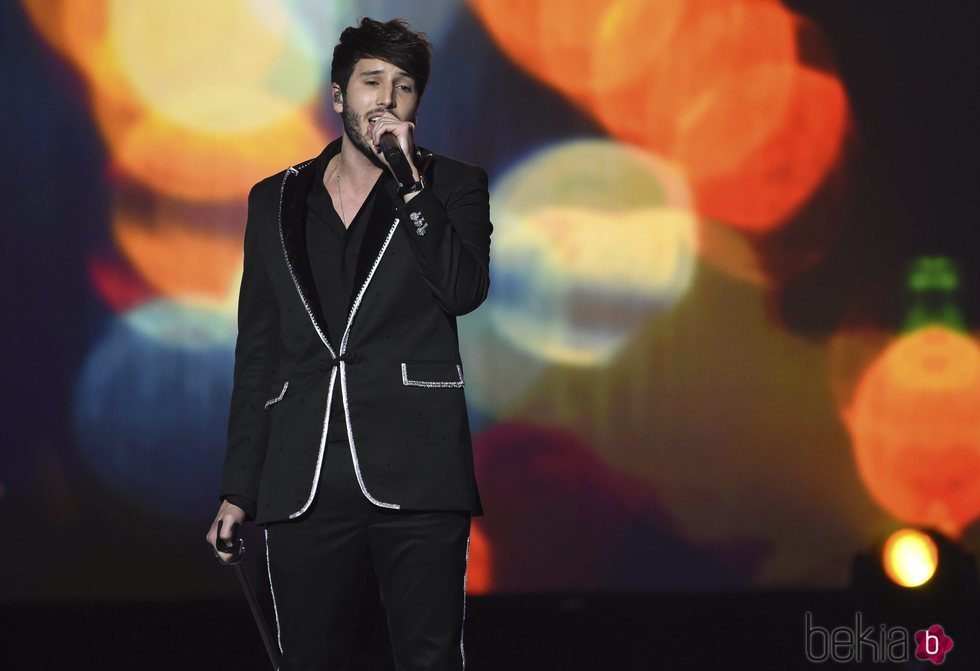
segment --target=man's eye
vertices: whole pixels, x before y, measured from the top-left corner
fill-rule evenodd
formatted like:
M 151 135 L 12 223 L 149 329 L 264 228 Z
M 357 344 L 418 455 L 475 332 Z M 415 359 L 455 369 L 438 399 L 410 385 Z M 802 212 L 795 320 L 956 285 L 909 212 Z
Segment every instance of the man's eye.
M 365 83 L 369 85 L 376 85 L 377 83 L 377 81 L 373 80 L 367 80 Z

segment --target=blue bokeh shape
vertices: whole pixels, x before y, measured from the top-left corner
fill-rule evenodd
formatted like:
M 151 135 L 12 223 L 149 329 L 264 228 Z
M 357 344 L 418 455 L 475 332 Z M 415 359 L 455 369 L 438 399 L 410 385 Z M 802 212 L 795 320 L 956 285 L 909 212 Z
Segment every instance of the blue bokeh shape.
M 115 319 L 91 351 L 76 381 L 73 419 L 78 451 L 98 482 L 139 508 L 176 520 L 194 520 L 211 515 L 217 508 L 234 364 L 233 326 L 228 319 L 168 301 L 156 301 Z

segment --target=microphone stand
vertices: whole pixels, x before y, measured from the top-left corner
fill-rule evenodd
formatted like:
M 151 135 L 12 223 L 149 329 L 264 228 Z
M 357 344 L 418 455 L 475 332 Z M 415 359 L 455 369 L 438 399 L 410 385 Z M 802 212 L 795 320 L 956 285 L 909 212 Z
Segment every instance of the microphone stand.
M 264 615 L 252 584 L 242 562 L 244 554 L 244 543 L 242 538 L 235 536 L 238 524 L 233 526 L 231 542 L 226 544 L 220 537 L 223 520 L 218 520 L 218 536 L 217 544 L 221 546 L 219 551 L 229 553 L 234 556 L 226 561 L 216 554 L 219 563 L 226 565 L 233 565 L 264 644 L 273 666 L 274 671 L 278 671 L 281 666 L 281 653 L 273 642 L 272 634 Z

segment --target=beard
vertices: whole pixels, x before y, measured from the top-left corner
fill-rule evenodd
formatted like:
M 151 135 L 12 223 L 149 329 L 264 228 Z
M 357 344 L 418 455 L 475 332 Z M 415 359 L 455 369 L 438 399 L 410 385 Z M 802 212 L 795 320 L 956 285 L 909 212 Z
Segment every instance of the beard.
M 358 120 L 356 114 L 352 111 L 350 106 L 345 104 L 341 116 L 345 133 L 357 149 L 366 157 L 370 160 L 373 165 L 382 169 L 387 169 L 385 165 L 376 154 L 373 147 L 368 140 L 360 133 Z

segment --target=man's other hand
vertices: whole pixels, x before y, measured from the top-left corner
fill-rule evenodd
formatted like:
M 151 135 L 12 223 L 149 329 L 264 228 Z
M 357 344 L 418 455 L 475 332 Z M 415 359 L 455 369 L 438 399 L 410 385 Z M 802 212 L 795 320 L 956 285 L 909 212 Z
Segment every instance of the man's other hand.
M 219 551 L 216 544 L 218 537 L 218 522 L 222 522 L 221 532 L 222 546 L 231 542 L 233 531 L 240 527 L 245 520 L 246 514 L 243 509 L 227 501 L 222 501 L 220 508 L 206 536 L 207 542 L 217 554 L 220 560 L 227 562 L 234 556 L 230 553 Z

